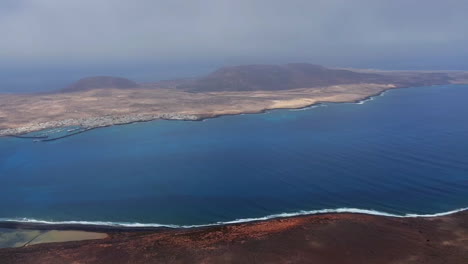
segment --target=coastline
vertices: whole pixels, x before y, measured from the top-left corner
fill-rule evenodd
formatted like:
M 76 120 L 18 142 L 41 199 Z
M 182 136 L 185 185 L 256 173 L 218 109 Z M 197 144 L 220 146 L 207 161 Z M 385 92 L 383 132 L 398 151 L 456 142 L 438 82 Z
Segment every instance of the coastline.
M 107 237 L 100 239 L 40 244 L 19 248 L 8 248 L 0 249 L 0 260 L 5 263 L 173 263 L 331 263 L 464 263 L 468 257 L 468 210 L 447 215 L 434 217 L 409 217 L 403 218 L 353 213 L 306 215 L 244 223 L 186 229 L 143 229 L 135 230 L 129 229 L 99 230 L 106 233 Z
M 276 110 L 294 110 L 305 109 L 314 106 L 329 103 L 351 103 L 362 104 L 374 98 L 382 95 L 389 90 L 407 88 L 422 88 L 420 87 L 403 87 L 389 86 L 376 92 L 356 97 L 350 100 L 338 100 L 334 101 L 330 100 L 307 102 L 298 104 L 294 102 L 280 102 L 280 104 L 273 107 L 267 107 L 252 111 L 240 111 L 225 112 L 218 114 L 201 113 L 193 114 L 167 113 L 152 115 L 139 114 L 120 116 L 114 116 L 110 115 L 97 117 L 51 121 L 43 123 L 34 124 L 30 126 L 13 128 L 0 129 L 0 137 L 16 137 L 20 138 L 24 135 L 31 133 L 49 129 L 62 128 L 73 126 L 79 126 L 82 130 L 77 132 L 56 138 L 50 139 L 43 139 L 39 141 L 52 141 L 82 133 L 95 129 L 119 125 L 125 125 L 142 122 L 148 122 L 160 120 L 173 121 L 203 121 L 209 119 L 225 116 L 229 116 L 251 114 L 261 114 Z
M 328 215 L 351 214 L 364 215 L 395 218 L 403 219 L 408 218 L 430 218 L 447 216 L 468 211 L 468 207 L 464 207 L 448 211 L 429 214 L 421 214 L 407 213 L 403 215 L 394 214 L 367 209 L 349 208 L 323 209 L 307 211 L 303 210 L 297 212 L 273 214 L 261 217 L 251 218 L 242 218 L 229 221 L 203 224 L 193 225 L 177 225 L 169 224 L 147 223 L 114 222 L 104 221 L 49 221 L 33 219 L 0 219 L 0 228 L 12 228 L 46 230 L 69 230 L 92 231 L 149 231 L 194 229 L 201 228 L 207 228 L 211 227 L 253 223 L 278 219 L 285 219 L 299 217 L 304 217 L 322 215 Z

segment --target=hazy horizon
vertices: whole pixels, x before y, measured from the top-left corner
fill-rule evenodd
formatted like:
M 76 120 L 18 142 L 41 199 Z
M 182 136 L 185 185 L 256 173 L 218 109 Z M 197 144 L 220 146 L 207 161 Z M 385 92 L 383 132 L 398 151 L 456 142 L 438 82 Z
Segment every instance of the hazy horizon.
M 171 1 L 85 0 L 81 1 L 37 0 L 5 0 L 0 3 L 0 33 L 2 37 L 0 44 L 0 92 L 26 92 L 58 89 L 82 77 L 96 75 L 117 75 L 139 81 L 149 81 L 196 76 L 207 73 L 221 66 L 245 64 L 277 64 L 293 62 L 306 62 L 328 66 L 404 70 L 468 70 L 468 37 L 465 33 L 468 21 L 465 17 L 468 1 L 452 0 L 442 2 L 433 0 L 425 1 L 423 10 L 420 1 L 344 0 L 315 1 L 295 0 L 286 2 L 282 1 L 250 0 L 231 1 L 225 0 Z

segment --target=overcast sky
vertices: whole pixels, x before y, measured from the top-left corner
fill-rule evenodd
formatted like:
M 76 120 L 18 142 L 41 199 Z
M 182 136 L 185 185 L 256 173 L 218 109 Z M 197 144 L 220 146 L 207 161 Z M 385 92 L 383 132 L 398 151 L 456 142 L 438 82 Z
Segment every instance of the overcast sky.
M 86 65 L 103 63 L 147 63 L 166 64 L 236 63 L 303 61 L 339 66 L 356 66 L 394 68 L 454 68 L 467 67 L 468 49 L 468 0 L 251 0 L 0 0 L 0 64 L 18 65 L 49 64 L 73 64 Z

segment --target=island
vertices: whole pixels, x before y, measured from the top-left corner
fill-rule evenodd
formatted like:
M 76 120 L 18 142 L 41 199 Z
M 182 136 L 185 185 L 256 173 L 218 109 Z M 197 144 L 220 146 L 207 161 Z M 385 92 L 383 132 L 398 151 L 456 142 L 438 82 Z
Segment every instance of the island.
M 86 130 L 100 127 L 159 119 L 176 120 L 200 120 L 219 116 L 262 112 L 274 109 L 301 108 L 323 102 L 357 102 L 379 94 L 389 89 L 448 84 L 468 84 L 468 73 L 460 71 L 391 71 L 331 68 L 305 63 L 293 63 L 282 65 L 245 65 L 221 68 L 206 76 L 195 78 L 161 81 L 150 83 L 138 83 L 121 77 L 99 76 L 85 78 L 61 90 L 45 93 L 23 94 L 0 94 L 0 136 L 13 136 L 51 128 L 77 126 Z

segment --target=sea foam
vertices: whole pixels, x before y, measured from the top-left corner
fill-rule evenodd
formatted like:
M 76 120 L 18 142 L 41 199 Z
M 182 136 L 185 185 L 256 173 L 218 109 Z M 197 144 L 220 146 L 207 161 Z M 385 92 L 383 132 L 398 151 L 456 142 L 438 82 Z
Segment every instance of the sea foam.
M 86 225 L 112 227 L 143 228 L 156 228 L 160 227 L 169 228 L 189 228 L 204 227 L 224 225 L 269 220 L 279 218 L 286 218 L 290 217 L 311 215 L 324 214 L 349 213 L 373 215 L 400 218 L 424 218 L 444 216 L 468 210 L 468 207 L 462 208 L 439 213 L 429 214 L 415 214 L 409 213 L 402 215 L 389 213 L 370 209 L 348 208 L 324 209 L 306 211 L 308 210 L 302 210 L 297 212 L 273 214 L 262 217 L 252 218 L 244 218 L 228 221 L 211 223 L 207 224 L 191 225 L 160 224 L 156 223 L 121 222 L 101 221 L 50 221 L 27 218 L 0 218 L 0 222 L 37 224 L 54 225 Z
M 313 105 L 301 108 L 293 109 L 289 109 L 289 111 L 302 111 L 311 109 L 321 107 L 326 107 L 326 105 L 324 104 L 315 104 Z
M 376 97 L 380 97 L 384 95 L 387 91 L 385 91 L 381 92 L 381 93 L 374 96 L 370 96 L 370 97 L 364 99 L 357 102 L 355 102 L 355 104 L 359 104 L 359 105 L 363 104 L 367 102 L 373 101 Z

